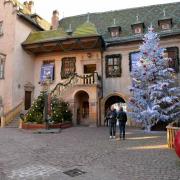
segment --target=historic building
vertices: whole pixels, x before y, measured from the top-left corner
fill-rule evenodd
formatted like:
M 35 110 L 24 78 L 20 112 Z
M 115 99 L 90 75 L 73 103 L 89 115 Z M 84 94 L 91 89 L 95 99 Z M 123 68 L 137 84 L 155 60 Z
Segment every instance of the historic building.
M 12 119 L 15 115 L 22 107 L 24 101 L 24 97 L 31 101 L 29 94 L 30 90 L 32 91 L 34 88 L 34 78 L 33 74 L 34 68 L 34 55 L 27 53 L 22 49 L 21 44 L 27 37 L 30 32 L 37 31 L 47 30 L 50 28 L 50 24 L 46 21 L 36 14 L 32 14 L 33 2 L 25 2 L 24 5 L 21 4 L 15 0 L 2 0 L 0 3 L 0 117 L 4 117 L 8 121 Z
M 32 56 L 32 67 L 24 64 L 28 62 L 28 58 L 24 58 L 20 71 L 21 75 L 26 77 L 27 73 L 32 78 L 30 82 L 33 87 L 31 91 L 24 89 L 25 99 L 25 109 L 29 109 L 30 103 L 26 97 L 26 90 L 32 98 L 36 98 L 42 89 L 42 84 L 48 74 L 51 78 L 51 84 L 50 86 L 52 94 L 64 99 L 70 103 L 73 114 L 73 120 L 74 124 L 98 125 L 102 125 L 104 121 L 105 112 L 112 104 L 119 103 L 126 108 L 126 103 L 130 94 L 128 88 L 131 82 L 130 73 L 136 66 L 136 62 L 139 55 L 139 45 L 141 44 L 144 32 L 146 32 L 151 23 L 160 36 L 162 47 L 166 48 L 166 56 L 171 57 L 173 62 L 169 66 L 174 68 L 177 74 L 179 84 L 179 59 L 180 37 L 180 20 L 179 15 L 180 3 L 168 3 L 170 4 L 157 5 L 98 13 L 92 13 L 76 16 L 64 18 L 58 21 L 58 12 L 54 10 L 52 20 L 52 30 L 31 32 L 24 40 L 22 47 L 26 56 Z M 29 73 L 22 72 L 24 70 L 28 71 Z M 58 29 L 56 28 L 59 21 Z M 24 86 L 23 82 L 21 85 Z

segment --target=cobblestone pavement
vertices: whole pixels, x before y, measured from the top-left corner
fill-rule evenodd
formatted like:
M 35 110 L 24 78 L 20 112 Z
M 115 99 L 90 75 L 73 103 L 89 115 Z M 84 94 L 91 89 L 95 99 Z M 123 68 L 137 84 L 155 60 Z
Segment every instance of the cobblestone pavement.
M 64 130 L 58 134 L 33 134 L 32 131 L 28 131 L 11 128 L 0 129 L 0 180 L 180 180 L 180 159 L 178 159 L 174 151 L 167 148 L 166 141 L 166 132 L 154 132 L 149 134 L 137 129 L 127 129 L 127 139 L 124 141 L 109 140 L 108 131 L 107 127 L 94 128 L 96 127 L 74 127 Z M 75 177 L 71 177 L 63 173 L 64 172 L 77 168 L 87 173 Z

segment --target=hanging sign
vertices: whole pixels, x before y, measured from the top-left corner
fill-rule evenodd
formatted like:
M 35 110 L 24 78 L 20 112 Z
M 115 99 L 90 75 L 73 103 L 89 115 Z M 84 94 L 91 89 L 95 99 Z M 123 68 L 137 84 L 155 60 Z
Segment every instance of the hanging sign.
M 40 80 L 41 82 L 46 80 L 46 79 L 48 75 L 51 79 L 52 80 L 53 80 L 54 70 L 54 64 L 46 64 L 42 66 L 41 69 Z

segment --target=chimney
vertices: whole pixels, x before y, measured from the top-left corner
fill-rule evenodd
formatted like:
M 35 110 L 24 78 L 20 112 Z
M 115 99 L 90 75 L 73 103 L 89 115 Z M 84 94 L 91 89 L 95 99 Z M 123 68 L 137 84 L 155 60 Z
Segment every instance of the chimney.
M 54 30 L 58 28 L 59 22 L 59 12 L 56 10 L 54 10 L 52 15 L 51 22 L 51 29 Z
M 28 9 L 32 15 L 33 12 L 34 6 L 34 1 L 29 1 L 28 5 Z
M 24 4 L 25 8 L 27 8 L 31 15 L 33 13 L 34 9 L 34 1 L 28 1 L 30 2 L 26 1 L 22 4 Z
M 28 9 L 28 1 L 26 1 L 23 3 L 26 8 Z

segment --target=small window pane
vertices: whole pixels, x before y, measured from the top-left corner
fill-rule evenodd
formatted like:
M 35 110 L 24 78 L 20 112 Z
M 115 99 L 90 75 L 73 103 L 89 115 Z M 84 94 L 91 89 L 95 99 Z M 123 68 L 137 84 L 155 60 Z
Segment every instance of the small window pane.
M 114 65 L 118 65 L 119 61 L 119 59 L 118 58 L 114 58 Z
M 110 58 L 108 60 L 108 65 L 113 65 L 113 60 L 114 59 Z
M 76 59 L 75 57 L 66 57 L 68 58 L 63 58 L 62 61 L 61 72 L 61 76 L 62 80 L 63 78 L 67 78 L 75 73 L 76 69 L 75 65 Z
M 109 56 L 106 56 L 106 77 L 120 77 L 121 75 L 121 55 L 113 55 Z
M 5 55 L 0 54 L 0 79 L 4 79 L 4 75 L 5 65 Z

